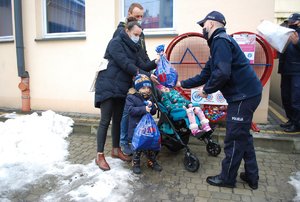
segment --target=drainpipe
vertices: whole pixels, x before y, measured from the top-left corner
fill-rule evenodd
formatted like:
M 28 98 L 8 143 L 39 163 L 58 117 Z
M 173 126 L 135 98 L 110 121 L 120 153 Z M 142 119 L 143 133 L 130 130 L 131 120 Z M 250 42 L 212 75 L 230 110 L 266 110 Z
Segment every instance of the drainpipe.
M 25 112 L 29 112 L 30 110 L 30 98 L 29 77 L 29 73 L 25 70 L 24 49 L 23 36 L 22 15 L 22 4 L 21 0 L 14 0 L 14 10 L 15 28 L 15 32 L 16 50 L 17 62 L 18 72 L 18 76 L 21 77 L 21 81 L 18 86 L 22 93 L 22 111 Z

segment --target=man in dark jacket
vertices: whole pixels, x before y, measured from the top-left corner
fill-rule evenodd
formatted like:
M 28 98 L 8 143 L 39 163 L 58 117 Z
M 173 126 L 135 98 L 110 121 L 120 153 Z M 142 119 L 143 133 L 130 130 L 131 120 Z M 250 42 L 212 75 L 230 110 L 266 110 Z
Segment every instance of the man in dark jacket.
M 134 17 L 141 25 L 144 14 L 144 9 L 141 4 L 137 3 L 133 3 L 129 6 L 127 18 L 126 17 L 125 22 L 123 21 L 121 21 L 117 27 L 113 35 L 113 38 L 119 35 L 120 31 L 124 29 L 126 24 L 127 19 L 131 17 Z M 149 60 L 149 59 L 146 48 L 145 40 L 145 36 L 143 32 L 142 32 L 140 36 L 140 38 L 139 43 L 141 47 L 141 51 L 139 53 L 141 58 L 146 61 Z
M 216 11 L 212 11 L 202 20 L 197 23 L 203 28 L 203 36 L 207 41 L 210 48 L 210 57 L 201 73 L 189 79 L 177 83 L 177 86 L 181 86 L 184 88 L 191 88 L 200 86 L 204 84 L 206 85 L 200 88 L 200 97 L 207 97 L 207 95 L 220 90 L 226 99 L 228 104 L 226 122 L 226 134 L 224 142 L 224 149 L 225 157 L 222 162 L 222 169 L 219 175 L 207 177 L 207 182 L 211 185 L 231 188 L 235 187 L 237 173 L 242 160 L 244 158 L 245 166 L 245 172 L 242 172 L 240 176 L 242 180 L 246 181 L 252 189 L 258 189 L 258 167 L 253 142 L 253 138 L 250 131 L 253 114 L 261 100 L 262 86 L 256 74 L 250 65 L 249 61 L 245 56 L 239 46 L 232 37 L 226 34 L 224 27 L 226 23 L 225 18 L 222 14 Z
M 281 93 L 282 103 L 288 119 L 288 122 L 280 125 L 282 127 L 283 127 L 285 132 L 300 132 L 300 37 L 300 14 L 294 13 L 287 19 L 288 27 L 295 30 L 290 37 L 290 42 L 287 47 L 284 53 L 281 54 L 279 58 L 279 66 L 278 73 L 281 74 Z

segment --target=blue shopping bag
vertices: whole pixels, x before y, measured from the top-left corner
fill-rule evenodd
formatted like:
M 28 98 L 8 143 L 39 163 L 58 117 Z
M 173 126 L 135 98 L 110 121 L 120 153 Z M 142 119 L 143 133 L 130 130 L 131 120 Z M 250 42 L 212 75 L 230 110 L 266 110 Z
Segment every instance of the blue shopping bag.
M 141 119 L 134 131 L 134 132 L 132 140 L 132 144 L 133 150 L 148 150 L 159 151 L 161 147 L 160 134 L 159 130 L 156 123 L 150 113 L 146 113 Z
M 164 45 L 161 45 L 156 48 L 156 52 L 160 54 L 161 56 L 156 69 L 154 73 L 157 76 L 159 83 L 169 88 L 171 88 L 175 87 L 178 78 L 178 74 L 175 68 L 174 68 L 163 54 L 164 49 Z

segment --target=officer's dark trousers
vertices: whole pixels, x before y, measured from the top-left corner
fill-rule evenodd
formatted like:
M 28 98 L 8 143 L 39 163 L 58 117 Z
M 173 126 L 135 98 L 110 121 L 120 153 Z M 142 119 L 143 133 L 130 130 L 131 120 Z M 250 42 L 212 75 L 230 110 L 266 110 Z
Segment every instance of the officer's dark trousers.
M 300 128 L 300 75 L 282 75 L 281 78 L 281 93 L 282 103 L 287 117 L 295 126 Z
M 258 179 L 258 167 L 253 142 L 253 137 L 250 133 L 251 124 L 252 122 L 253 114 L 259 104 L 261 99 L 261 95 L 244 100 L 230 103 L 228 105 L 226 121 L 226 134 L 224 142 L 224 149 L 225 157 L 222 162 L 221 180 L 222 178 L 226 184 L 235 185 L 238 170 L 242 160 L 243 158 L 245 163 L 244 167 L 246 174 L 248 178 L 252 183 L 256 183 Z

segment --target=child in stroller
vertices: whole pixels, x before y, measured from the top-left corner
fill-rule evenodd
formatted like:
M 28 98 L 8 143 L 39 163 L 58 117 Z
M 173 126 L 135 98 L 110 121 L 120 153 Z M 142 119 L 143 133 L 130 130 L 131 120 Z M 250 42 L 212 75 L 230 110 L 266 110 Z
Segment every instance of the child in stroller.
M 201 108 L 197 106 L 193 106 L 191 102 L 183 97 L 179 92 L 174 89 L 166 87 L 162 85 L 157 85 L 156 88 L 158 92 L 156 96 L 159 97 L 160 102 L 157 103 L 162 114 L 159 120 L 158 125 L 162 133 L 163 134 L 167 134 L 162 136 L 162 145 L 164 145 L 170 150 L 175 152 L 180 150 L 188 145 L 190 133 L 191 134 L 198 139 L 204 141 L 206 145 L 206 149 L 209 154 L 213 156 L 217 156 L 221 153 L 221 148 L 219 144 L 212 140 L 212 134 L 214 130 L 209 126 L 209 120 L 205 116 Z M 172 134 L 179 133 L 181 141 L 177 141 L 178 137 L 176 138 L 172 138 Z
M 173 89 L 171 89 L 160 84 L 156 86 L 161 92 L 161 101 L 162 103 L 167 109 L 169 111 L 180 108 L 184 108 L 186 111 L 187 116 L 189 121 L 189 128 L 191 132 L 191 134 L 195 136 L 200 138 L 203 136 L 208 136 L 213 132 L 209 124 L 209 121 L 205 116 L 202 110 L 199 106 L 193 106 L 192 102 L 186 99 L 177 91 Z M 196 117 L 194 116 L 198 117 L 200 121 L 200 125 L 197 124 Z

